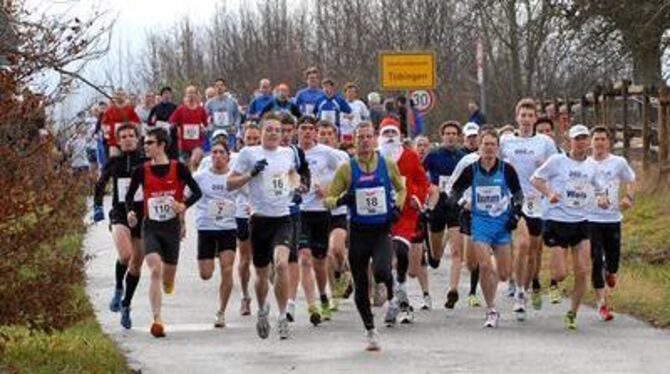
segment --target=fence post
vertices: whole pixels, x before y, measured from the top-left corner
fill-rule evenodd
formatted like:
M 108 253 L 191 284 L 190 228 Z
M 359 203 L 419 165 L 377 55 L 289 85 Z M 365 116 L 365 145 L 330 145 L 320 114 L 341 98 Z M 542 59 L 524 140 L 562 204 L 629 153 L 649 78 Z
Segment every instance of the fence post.
M 667 108 L 670 94 L 667 87 L 662 87 L 659 91 L 658 102 L 659 106 L 658 111 L 658 138 L 659 142 L 658 165 L 660 173 L 663 173 L 664 168 L 667 161 L 668 153 L 668 112 Z
M 650 140 L 651 140 L 649 124 L 649 112 L 650 108 L 649 101 L 649 97 L 645 90 L 643 94 L 642 113 L 642 133 L 643 149 L 642 162 L 644 171 L 648 170 L 650 158 Z
M 629 156 L 630 144 L 630 136 L 628 122 L 628 81 L 623 80 L 621 88 L 622 93 L 623 105 L 622 109 L 623 111 L 622 115 L 623 129 L 623 155 L 627 160 Z

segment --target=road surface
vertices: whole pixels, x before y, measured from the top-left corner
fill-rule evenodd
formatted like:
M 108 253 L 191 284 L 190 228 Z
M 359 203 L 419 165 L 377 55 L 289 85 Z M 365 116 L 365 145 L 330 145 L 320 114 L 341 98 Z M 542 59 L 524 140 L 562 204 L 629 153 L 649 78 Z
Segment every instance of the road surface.
M 483 329 L 484 308 L 470 308 L 462 301 L 451 311 L 444 310 L 448 263 L 444 261 L 438 270 L 429 270 L 434 306 L 432 311 L 417 311 L 415 324 L 387 328 L 382 325 L 384 309 L 374 308 L 381 337 L 382 352 L 364 352 L 364 332 L 352 299 L 343 302 L 331 321 L 315 327 L 309 324 L 304 301 L 299 293 L 297 322 L 291 325 L 291 339 L 280 342 L 275 329 L 268 340 L 258 339 L 255 329 L 255 298 L 253 305 L 254 316 L 244 317 L 239 316 L 240 293 L 237 281 L 229 304 L 226 329 L 213 329 L 217 302 L 218 274 L 207 282 L 200 280 L 197 272 L 196 253 L 197 233 L 189 213 L 187 236 L 183 243 L 174 295 L 164 297 L 163 316 L 168 337 L 154 340 L 148 332 L 151 316 L 147 293 L 148 277 L 143 274 L 132 307 L 133 330 L 124 330 L 119 324 L 119 315 L 109 312 L 108 303 L 113 291 L 116 254 L 106 222 L 91 226 L 85 240 L 85 252 L 93 257 L 87 265 L 88 284 L 87 291 L 103 330 L 119 345 L 133 369 L 146 373 L 196 373 L 205 372 L 228 373 L 422 373 L 500 372 L 515 373 L 670 373 L 670 333 L 653 328 L 628 316 L 617 315 L 614 321 L 606 324 L 599 321 L 593 308 L 584 308 L 578 315 L 578 331 L 566 332 L 562 318 L 569 304 L 551 305 L 545 300 L 543 311 L 530 311 L 526 322 L 517 322 L 512 314 L 510 300 L 500 299 L 501 324 L 497 330 Z M 415 305 L 421 300 L 417 280 L 409 279 L 409 293 Z M 466 292 L 469 275 L 462 276 L 461 293 Z M 277 308 L 273 303 L 271 321 L 275 328 Z

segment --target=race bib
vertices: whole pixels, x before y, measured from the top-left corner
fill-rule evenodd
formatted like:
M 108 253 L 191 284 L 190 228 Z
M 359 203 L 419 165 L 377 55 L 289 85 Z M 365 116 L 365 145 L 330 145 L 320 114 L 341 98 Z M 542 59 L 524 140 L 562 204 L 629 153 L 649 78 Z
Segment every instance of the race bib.
M 387 214 L 388 210 L 384 187 L 376 187 L 372 188 L 366 188 L 356 189 L 355 193 L 357 213 L 362 216 L 366 216 Z
M 325 110 L 321 112 L 321 118 L 322 120 L 326 120 L 334 124 L 336 123 L 336 112 L 331 110 Z
M 150 197 L 147 203 L 149 211 L 149 219 L 156 221 L 162 222 L 170 220 L 176 217 L 176 213 L 172 207 L 173 200 L 175 199 L 171 196 L 160 196 L 156 197 Z
M 226 127 L 229 125 L 228 114 L 228 113 L 224 111 L 222 112 L 214 112 L 213 115 L 213 121 L 215 126 L 218 127 Z
M 117 178 L 117 192 L 118 194 L 117 199 L 121 202 L 125 200 L 130 183 L 130 178 Z M 141 202 L 143 199 L 143 191 L 140 187 L 135 191 L 134 200 L 136 202 Z
M 577 209 L 581 209 L 586 207 L 588 203 L 589 193 L 589 186 L 586 182 L 579 180 L 570 180 L 566 185 L 566 190 L 565 194 L 566 198 L 566 207 L 571 208 Z
M 213 220 L 220 221 L 228 217 L 233 217 L 235 212 L 235 205 L 233 201 L 223 199 L 221 200 L 211 199 L 208 203 L 208 217 Z
M 485 211 L 492 217 L 497 217 L 506 211 L 508 203 L 507 197 L 502 197 L 502 191 L 500 186 L 484 186 L 480 187 L 478 186 L 475 191 L 476 203 L 476 208 Z
M 523 209 L 524 213 L 530 217 L 541 217 L 542 213 L 542 197 L 539 195 L 529 195 L 525 197 L 524 202 Z
M 196 140 L 200 138 L 200 125 L 198 124 L 184 124 L 183 127 L 184 135 L 184 139 L 187 140 Z
M 314 105 L 312 104 L 305 104 L 305 115 L 313 115 L 314 113 Z
M 265 192 L 268 196 L 275 197 L 285 197 L 289 195 L 289 182 L 287 173 L 278 173 L 280 174 L 268 175 L 264 175 L 264 188 Z
M 165 130 L 169 135 L 170 127 L 170 123 L 169 123 L 165 121 L 156 121 L 155 125 L 159 128 L 161 128 Z
M 441 175 L 443 176 L 439 176 L 438 187 L 439 185 L 439 190 L 443 192 L 448 193 L 451 188 L 450 183 L 449 185 L 450 176 L 449 176 Z

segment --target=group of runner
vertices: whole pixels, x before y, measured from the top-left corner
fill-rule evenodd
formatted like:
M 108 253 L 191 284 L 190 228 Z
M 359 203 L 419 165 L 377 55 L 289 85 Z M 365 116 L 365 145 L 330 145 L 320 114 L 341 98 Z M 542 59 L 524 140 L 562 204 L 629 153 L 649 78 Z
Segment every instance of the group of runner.
M 162 295 L 174 293 L 181 240 L 186 236 L 185 211 L 195 205 L 199 274 L 204 281 L 212 278 L 218 258 L 221 277 L 215 327 L 224 328 L 236 259 L 242 294 L 240 315 L 251 315 L 250 266 L 254 265 L 258 336 L 264 339 L 271 334 L 269 291 L 272 286 L 277 306 L 277 333 L 282 340 L 290 337 L 289 323 L 296 320 L 296 295 L 301 285 L 310 321 L 315 326 L 331 319 L 340 302 L 352 293 L 366 332 L 367 350 L 381 349 L 371 307 L 386 305 L 384 324 L 412 323 L 414 310 L 407 291 L 407 277 L 416 277 L 422 290 L 421 309 L 432 309 L 427 266 L 438 268 L 446 247 L 450 254 L 449 287 L 444 306 L 453 310 L 459 299 L 459 280 L 463 260 L 471 274 L 467 305 L 478 308 L 477 283 L 481 285 L 486 306 L 485 327 L 497 327 L 500 316 L 495 301 L 499 282 L 509 281 L 508 295 L 514 298 L 513 308 L 518 320 L 525 320 L 528 294 L 535 309 L 542 309 L 542 290 L 539 278 L 543 246 L 550 248 L 550 302 L 561 303 L 559 283 L 566 278 L 569 251 L 575 280 L 571 305 L 565 316 L 566 328 L 575 330 L 577 312 L 584 294 L 589 266 L 602 320 L 612 320 L 605 287 L 615 287 L 620 252 L 621 210 L 632 206 L 634 173 L 624 158 L 609 153 L 613 140 L 607 128 L 575 125 L 568 130 L 569 150 L 556 146 L 552 120 L 539 117 L 535 101 L 522 99 L 515 108 L 517 131 L 501 134 L 491 125 L 447 121 L 438 128 L 443 142 L 433 149 L 425 135 L 410 140 L 399 117 L 391 114 L 372 122 L 369 107 L 358 98 L 356 84 L 346 84 L 344 98 L 337 93 L 334 80 L 324 79 L 319 87 L 319 71 L 311 67 L 305 72 L 306 86 L 291 99 L 287 85 L 279 84 L 272 96 L 268 79 L 261 80 L 257 94 L 244 115 L 221 79 L 215 81 L 213 97 L 202 103 L 194 86 L 187 87 L 182 105 L 171 104 L 171 89 L 162 88 L 160 103 L 134 110 L 120 90 L 100 118 L 106 160 L 95 188 L 93 220 L 104 221 L 103 198 L 108 180 L 113 180 L 110 228 L 118 254 L 111 311 L 120 313 L 121 326 L 131 328 L 131 305 L 144 261 L 150 271 L 149 292 L 153 321 L 150 331 L 157 338 L 167 334 L 161 316 Z

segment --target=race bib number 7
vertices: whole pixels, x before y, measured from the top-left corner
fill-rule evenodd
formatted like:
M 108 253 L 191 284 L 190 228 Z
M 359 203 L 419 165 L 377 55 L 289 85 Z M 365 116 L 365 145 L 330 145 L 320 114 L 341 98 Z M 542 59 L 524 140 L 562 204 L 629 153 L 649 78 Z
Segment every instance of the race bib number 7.
M 172 206 L 174 199 L 172 196 L 161 196 L 157 197 L 153 197 L 149 198 L 147 203 L 149 212 L 149 219 L 156 221 L 162 222 L 170 220 L 176 217 L 176 213 Z
M 208 214 L 209 218 L 216 221 L 220 221 L 227 217 L 233 217 L 235 212 L 235 206 L 233 202 L 229 200 L 213 200 L 215 199 L 209 201 L 208 208 Z
M 355 193 L 357 213 L 362 216 L 366 216 L 387 214 L 388 210 L 384 187 L 376 187 L 372 188 L 366 188 L 356 189 Z

